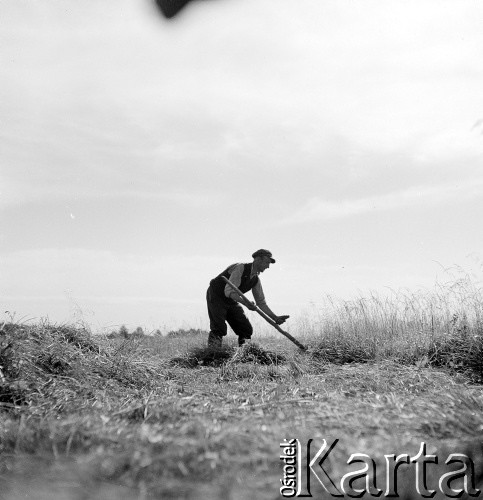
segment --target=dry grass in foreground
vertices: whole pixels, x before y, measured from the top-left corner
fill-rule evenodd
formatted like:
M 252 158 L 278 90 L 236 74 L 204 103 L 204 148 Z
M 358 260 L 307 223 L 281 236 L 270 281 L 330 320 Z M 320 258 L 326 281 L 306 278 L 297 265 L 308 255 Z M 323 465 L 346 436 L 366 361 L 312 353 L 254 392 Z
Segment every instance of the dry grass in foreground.
M 419 313 L 405 319 L 388 310 L 388 316 L 370 313 L 366 302 L 363 308 L 352 307 L 345 315 L 326 317 L 317 331 L 308 332 L 304 340 L 312 346 L 307 354 L 302 354 L 282 337 L 262 339 L 260 343 L 237 350 L 230 343 L 220 359 L 199 344 L 205 337 L 140 337 L 122 340 L 92 337 L 87 331 L 73 327 L 42 324 L 30 326 L 7 324 L 0 331 L 0 498 L 7 500 L 140 499 L 178 498 L 193 499 L 280 499 L 281 460 L 279 443 L 285 438 L 313 439 L 318 443 L 340 439 L 326 466 L 329 473 L 339 478 L 347 469 L 346 461 L 352 453 L 368 453 L 382 468 L 385 453 L 417 455 L 421 441 L 426 442 L 428 453 L 437 453 L 443 462 L 429 471 L 428 484 L 434 487 L 442 473 L 447 472 L 444 462 L 449 453 L 464 453 L 474 459 L 476 483 L 483 486 L 483 398 L 481 390 L 481 333 L 479 319 L 459 316 L 449 325 L 440 317 L 417 323 Z M 419 498 L 411 475 L 402 471 L 399 494 L 401 498 Z M 333 498 L 315 488 L 311 491 L 316 498 Z

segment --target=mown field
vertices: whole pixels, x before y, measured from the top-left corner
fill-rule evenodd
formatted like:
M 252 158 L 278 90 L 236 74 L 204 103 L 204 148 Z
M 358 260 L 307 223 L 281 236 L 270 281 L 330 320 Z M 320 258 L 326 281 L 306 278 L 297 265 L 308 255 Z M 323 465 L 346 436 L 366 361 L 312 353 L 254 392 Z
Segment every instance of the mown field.
M 473 485 L 483 489 L 483 349 L 482 302 L 479 290 L 453 287 L 442 292 L 423 295 L 399 295 L 390 300 L 373 297 L 351 301 L 331 301 L 307 322 L 287 329 L 310 347 L 304 354 L 282 336 L 254 338 L 255 344 L 236 350 L 232 333 L 223 352 L 215 353 L 203 349 L 207 337 L 202 333 L 163 336 L 135 336 L 124 339 L 93 335 L 83 328 L 66 325 L 4 323 L 0 329 L 0 498 L 5 500 L 138 499 L 279 499 L 284 464 L 280 459 L 282 440 L 296 438 L 304 445 L 311 438 L 315 452 L 326 438 L 328 444 L 339 439 L 323 466 L 337 486 L 343 475 L 356 467 L 346 464 L 351 454 L 364 452 L 377 465 L 376 486 L 386 490 L 385 454 L 417 456 L 423 441 L 428 454 L 438 455 L 439 463 L 427 465 L 427 477 L 418 494 L 414 464 L 397 469 L 399 498 L 422 498 L 422 488 L 437 490 L 435 498 L 447 498 L 437 487 L 441 476 L 456 468 L 444 463 L 450 453 L 463 453 L 474 462 Z M 332 498 L 311 475 L 311 491 L 314 498 Z M 464 486 L 461 480 L 452 482 L 453 491 Z M 352 483 L 353 488 L 363 488 L 363 478 Z

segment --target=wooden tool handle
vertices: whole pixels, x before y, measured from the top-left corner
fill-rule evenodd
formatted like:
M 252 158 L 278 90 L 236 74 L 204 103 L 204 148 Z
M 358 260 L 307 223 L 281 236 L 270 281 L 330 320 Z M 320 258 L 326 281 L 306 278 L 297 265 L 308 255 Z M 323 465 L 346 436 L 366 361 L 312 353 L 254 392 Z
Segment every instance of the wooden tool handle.
M 277 329 L 280 333 L 286 337 L 301 349 L 303 350 L 307 350 L 307 347 L 302 344 L 290 334 L 282 329 L 276 322 L 265 313 L 257 306 L 255 306 L 255 311 L 261 316 L 270 324 Z M 250 302 L 246 296 L 232 283 L 225 277 L 223 275 L 222 277 L 224 280 L 245 302 Z

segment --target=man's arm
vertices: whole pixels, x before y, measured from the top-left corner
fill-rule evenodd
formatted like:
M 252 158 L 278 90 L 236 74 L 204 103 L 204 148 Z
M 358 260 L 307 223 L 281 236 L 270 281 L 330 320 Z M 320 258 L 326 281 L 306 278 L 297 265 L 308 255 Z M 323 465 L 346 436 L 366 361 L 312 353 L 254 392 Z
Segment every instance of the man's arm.
M 289 317 L 288 315 L 278 316 L 268 307 L 261 284 L 259 279 L 257 283 L 252 289 L 252 293 L 255 299 L 257 307 L 261 310 L 274 321 L 278 324 L 284 323 Z

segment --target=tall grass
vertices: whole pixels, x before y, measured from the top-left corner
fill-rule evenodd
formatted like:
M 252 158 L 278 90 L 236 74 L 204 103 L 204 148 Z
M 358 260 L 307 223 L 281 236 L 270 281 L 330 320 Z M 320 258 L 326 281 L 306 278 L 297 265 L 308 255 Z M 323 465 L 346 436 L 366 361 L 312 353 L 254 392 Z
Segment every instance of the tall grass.
M 312 348 L 314 356 L 335 363 L 366 362 L 373 360 L 392 359 L 399 362 L 444 367 L 464 372 L 477 382 L 483 382 L 483 288 L 468 275 L 463 275 L 456 280 L 436 286 L 434 290 L 408 291 L 392 291 L 387 297 L 375 294 L 350 300 L 338 299 L 328 296 L 323 303 L 302 326 Z

